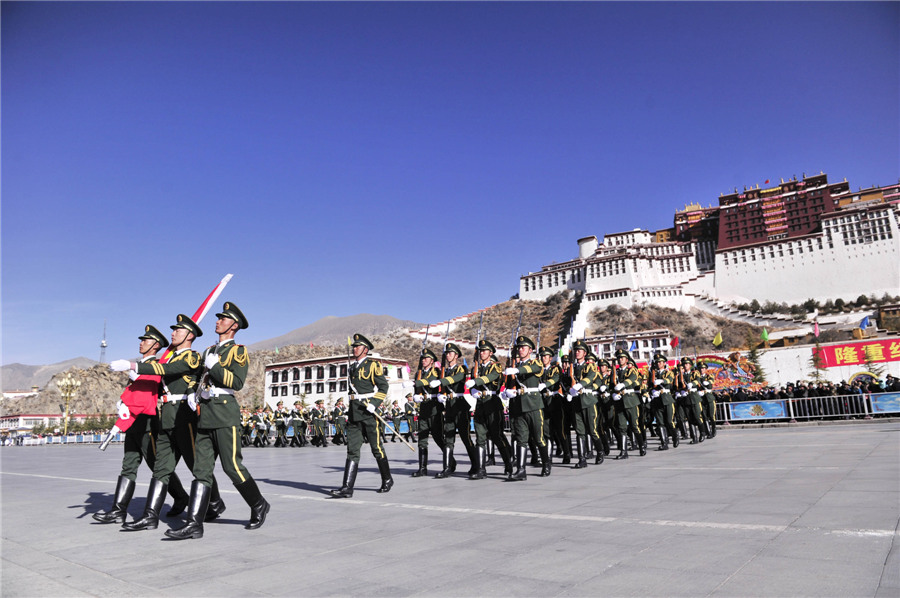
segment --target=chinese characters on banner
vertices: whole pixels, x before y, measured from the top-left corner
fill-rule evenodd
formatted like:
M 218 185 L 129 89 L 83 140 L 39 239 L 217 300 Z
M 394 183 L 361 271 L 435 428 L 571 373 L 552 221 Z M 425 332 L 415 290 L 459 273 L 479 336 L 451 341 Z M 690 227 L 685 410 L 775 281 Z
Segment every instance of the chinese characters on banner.
M 863 365 L 868 362 L 873 363 L 895 361 L 900 361 L 900 340 L 893 339 L 887 340 L 873 340 L 869 341 L 828 346 L 820 348 L 820 362 L 827 368 L 832 367 L 856 365 Z M 817 352 L 817 348 L 812 348 L 813 355 Z

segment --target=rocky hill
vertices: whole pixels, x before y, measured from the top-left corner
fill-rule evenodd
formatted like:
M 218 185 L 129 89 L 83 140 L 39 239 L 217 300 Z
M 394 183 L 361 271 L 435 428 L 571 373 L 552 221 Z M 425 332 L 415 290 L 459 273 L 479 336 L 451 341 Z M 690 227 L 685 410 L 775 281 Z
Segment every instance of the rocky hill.
M 337 345 L 344 342 L 347 337 L 357 332 L 370 336 L 385 334 L 398 329 L 418 328 L 423 325 L 412 321 L 398 319 L 388 315 L 357 314 L 353 316 L 342 317 L 328 316 L 306 326 L 299 328 L 280 336 L 248 345 L 249 350 L 259 350 L 280 348 L 292 345 L 308 345 L 311 341 L 314 345 L 327 344 Z
M 2 391 L 23 390 L 28 390 L 35 386 L 39 388 L 44 387 L 50 380 L 54 374 L 76 367 L 83 369 L 89 368 L 99 363 L 85 357 L 80 357 L 49 365 L 29 365 L 17 363 L 5 365 L 0 368 L 0 376 L 2 376 Z

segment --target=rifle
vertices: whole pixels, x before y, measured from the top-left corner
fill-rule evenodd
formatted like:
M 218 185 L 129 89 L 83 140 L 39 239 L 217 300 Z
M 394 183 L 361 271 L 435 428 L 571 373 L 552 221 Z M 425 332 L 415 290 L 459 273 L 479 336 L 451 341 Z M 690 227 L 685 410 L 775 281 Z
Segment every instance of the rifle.
M 516 341 L 520 330 L 524 308 L 523 304 L 520 309 L 520 314 L 517 326 L 513 333 L 506 365 L 506 368 L 514 367 L 516 359 L 514 357 L 514 353 L 516 349 Z M 506 376 L 505 385 L 508 389 L 512 385 L 516 384 L 515 376 Z M 511 377 L 513 381 L 509 381 Z
M 483 323 L 484 311 L 481 314 L 479 327 L 476 338 L 476 342 L 474 351 L 474 355 L 472 373 L 472 379 L 477 378 L 478 374 L 479 358 L 479 350 L 478 346 L 480 342 L 483 327 Z

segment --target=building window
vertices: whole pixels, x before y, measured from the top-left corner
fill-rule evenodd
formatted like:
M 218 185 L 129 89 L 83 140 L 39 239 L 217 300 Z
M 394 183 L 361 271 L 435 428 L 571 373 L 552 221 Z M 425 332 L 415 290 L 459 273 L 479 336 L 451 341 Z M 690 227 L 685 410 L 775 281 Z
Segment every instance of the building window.
M 317 383 L 316 386 L 316 393 L 320 394 L 324 393 L 324 383 Z
M 272 382 L 274 383 L 278 383 L 279 381 L 279 372 L 275 371 L 273 371 L 272 374 Z
M 317 379 L 323 379 L 325 376 L 325 370 L 324 366 L 318 366 L 317 369 Z
M 293 368 L 292 373 L 292 381 L 296 381 L 300 379 L 300 372 L 299 368 Z
M 347 365 L 345 364 L 340 366 L 340 376 L 342 377 L 346 377 L 347 375 Z
M 304 385 L 304 394 L 311 394 L 312 392 L 312 385 L 311 383 L 307 383 L 305 384 Z
M 336 392 L 337 387 L 337 383 L 335 382 L 330 382 L 329 385 L 329 392 L 334 393 L 332 392 Z
M 286 370 L 284 370 L 281 375 L 281 382 L 288 382 L 288 371 Z
M 271 396 L 273 397 L 277 397 L 278 395 L 278 387 L 273 386 L 271 389 Z
M 347 391 L 347 382 L 342 380 L 339 384 L 339 392 L 343 393 Z
M 282 388 L 281 386 L 281 396 L 287 396 L 288 392 L 288 388 L 287 386 L 283 386 Z
M 292 387 L 292 394 L 296 396 L 300 394 L 300 385 L 298 384 L 293 384 Z
M 308 380 L 312 379 L 312 369 L 310 366 L 306 366 L 308 367 L 305 367 L 305 375 L 304 380 Z
M 337 377 L 337 366 L 332 364 L 329 368 L 329 378 L 333 378 Z

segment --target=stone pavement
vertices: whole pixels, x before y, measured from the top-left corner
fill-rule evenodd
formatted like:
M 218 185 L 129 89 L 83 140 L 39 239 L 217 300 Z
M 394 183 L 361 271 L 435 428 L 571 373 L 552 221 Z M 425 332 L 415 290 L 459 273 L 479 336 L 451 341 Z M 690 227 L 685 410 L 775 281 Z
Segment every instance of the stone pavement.
M 412 479 L 415 455 L 402 444 L 386 444 L 397 485 L 388 495 L 376 494 L 379 478 L 374 460 L 365 448 L 354 499 L 327 499 L 327 490 L 341 484 L 344 447 L 244 449 L 245 462 L 273 507 L 264 526 L 255 532 L 243 529 L 250 511 L 222 473 L 219 477 L 228 509 L 220 522 L 207 524 L 203 540 L 164 541 L 163 530 L 182 521 L 162 520 L 159 530 L 131 533 L 92 521 L 90 514 L 109 507 L 121 458 L 120 444 L 103 453 L 94 446 L 5 447 L 0 449 L 2 500 L 2 596 L 631 596 L 900 596 L 900 421 L 878 421 L 854 425 L 759 429 L 721 429 L 716 440 L 619 462 L 613 461 L 581 471 L 557 465 L 548 479 L 533 475 L 519 484 L 500 481 L 500 467 L 490 469 L 492 480 Z M 133 518 L 141 514 L 150 471 L 142 469 L 129 511 Z M 188 485 L 191 475 L 180 465 L 179 473 Z M 458 442 L 457 457 L 466 462 Z

